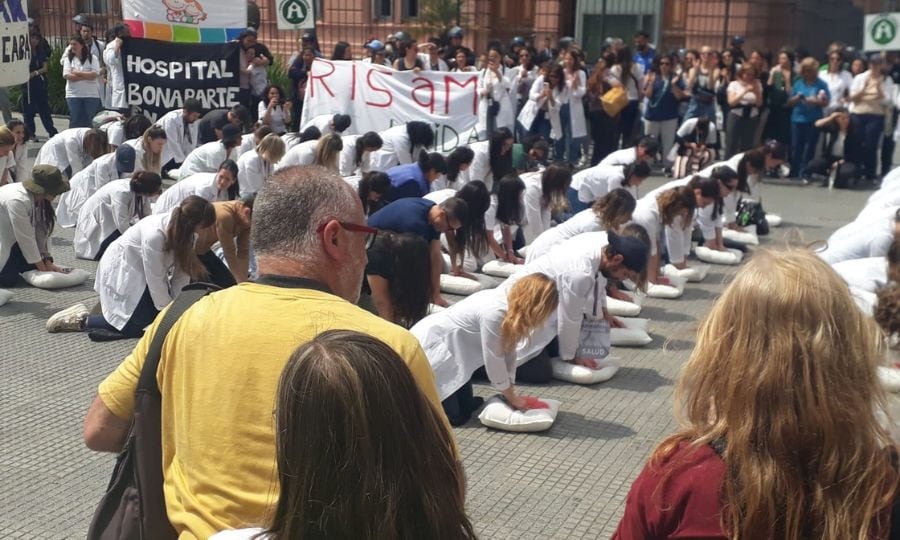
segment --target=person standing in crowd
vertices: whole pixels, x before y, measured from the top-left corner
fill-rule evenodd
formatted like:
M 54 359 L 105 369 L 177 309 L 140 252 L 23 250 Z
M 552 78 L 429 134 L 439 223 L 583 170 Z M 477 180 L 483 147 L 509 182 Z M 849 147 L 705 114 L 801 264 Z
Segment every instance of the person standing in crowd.
M 582 149 L 587 133 L 586 118 L 583 99 L 586 94 L 586 76 L 583 64 L 583 55 L 579 49 L 570 48 L 563 57 L 564 76 L 569 98 L 569 131 L 565 135 L 565 150 L 568 161 L 573 167 L 583 163 L 583 156 Z M 563 156 L 562 152 L 558 152 L 557 159 Z
M 400 71 L 412 71 L 416 73 L 420 72 L 425 68 L 425 64 L 418 56 L 418 50 L 417 41 L 405 32 L 402 31 L 395 34 L 397 40 L 398 52 L 397 56 L 393 63 L 393 69 Z
M 820 70 L 819 77 L 827 83 L 830 97 L 830 102 L 825 111 L 825 115 L 830 114 L 840 107 L 846 107 L 851 87 L 853 80 L 853 76 L 845 69 L 843 53 L 841 49 L 832 49 L 828 55 L 828 62 L 824 71 Z
M 204 229 L 198 234 L 195 244 L 196 253 L 209 274 L 209 281 L 222 288 L 226 288 L 248 280 L 250 267 L 250 238 L 252 211 L 256 195 L 253 193 L 236 200 L 213 202 L 216 215 L 215 226 Z
M 510 85 L 510 94 L 515 105 L 515 115 L 517 119 L 528 100 L 531 89 L 538 76 L 539 72 L 535 62 L 533 49 L 523 47 L 518 50 L 517 56 L 518 64 L 510 69 L 507 74 Z M 520 123 L 516 121 L 516 137 L 519 142 L 523 141 L 526 135 L 526 130 L 522 128 Z
M 708 46 L 703 46 L 700 51 L 700 61 L 690 69 L 686 84 L 690 97 L 690 101 L 685 115 L 685 119 L 703 116 L 712 119 L 716 118 L 715 84 L 719 75 L 712 48 Z
M 634 36 L 633 40 L 634 50 L 634 63 L 641 67 L 645 75 L 650 72 L 657 54 L 655 49 L 650 46 L 650 41 L 651 37 L 649 33 L 643 30 L 639 30 Z
M 659 445 L 632 486 L 614 540 L 670 538 L 688 530 L 694 538 L 819 538 L 828 540 L 888 537 L 898 481 L 893 438 L 882 421 L 886 403 L 875 370 L 884 361 L 878 345 L 883 339 L 873 323 L 859 311 L 842 279 L 810 251 L 757 251 L 718 300 L 700 327 L 696 345 L 676 388 L 676 407 L 683 426 Z M 747 378 L 747 358 L 754 358 L 753 377 Z M 796 391 L 783 392 L 785 381 L 796 381 Z
M 765 138 L 776 140 L 787 147 L 790 143 L 791 125 L 791 116 L 792 112 L 788 107 L 788 99 L 794 94 L 793 87 L 799 76 L 794 69 L 794 54 L 785 48 L 778 55 L 777 65 L 769 73 L 767 105 L 769 112 L 765 129 Z
M 32 53 L 29 67 L 30 71 L 28 81 L 21 85 L 21 91 L 23 111 L 23 117 L 29 134 L 37 141 L 36 132 L 35 116 L 39 115 L 45 130 L 50 139 L 58 133 L 54 125 L 49 104 L 48 83 L 46 76 L 49 70 L 49 57 L 39 45 L 41 38 L 40 34 L 30 34 L 30 41 Z
M 225 125 L 230 124 L 237 129 L 239 134 L 243 132 L 245 126 L 249 124 L 250 118 L 247 108 L 242 105 L 236 105 L 230 109 L 219 109 L 210 111 L 205 114 L 197 121 L 198 145 L 201 145 L 216 141 L 222 138 Z
M 215 141 L 199 146 L 188 155 L 179 170 L 180 180 L 201 172 L 216 172 L 221 163 L 234 157 L 233 155 L 241 142 L 241 135 L 239 130 L 232 125 L 226 125 L 222 130 L 222 137 L 220 141 Z
M 629 102 L 619 113 L 616 142 L 618 147 L 621 138 L 621 147 L 631 146 L 634 140 L 639 111 L 639 105 L 643 83 L 644 73 L 642 67 L 633 61 L 633 54 L 627 46 L 617 52 L 616 63 L 610 69 L 610 74 L 615 85 L 623 86 Z
M 114 180 L 102 186 L 82 205 L 77 217 L 73 245 L 76 257 L 82 259 L 99 261 L 111 243 L 122 235 L 136 222 L 151 214 L 151 200 L 160 194 L 162 180 L 158 174 L 146 171 L 134 172 L 130 179 Z
M 280 496 L 270 519 L 261 527 L 224 531 L 212 536 L 211 540 L 248 540 L 254 538 L 359 538 L 367 536 L 384 538 L 406 533 L 424 538 L 438 538 L 452 531 L 451 537 L 461 540 L 476 539 L 474 528 L 465 513 L 464 474 L 452 451 L 452 434 L 439 414 L 430 407 L 428 394 L 422 391 L 401 358 L 388 344 L 361 332 L 332 330 L 323 332 L 292 354 L 280 378 L 275 404 L 276 458 Z M 352 434 L 367 433 L 370 444 L 361 448 Z M 397 449 L 386 456 L 375 450 L 396 445 Z M 323 508 L 322 500 L 334 501 L 334 507 Z M 382 518 L 387 512 L 393 516 L 389 523 Z M 406 444 L 412 436 L 418 441 L 414 445 Z M 338 430 L 333 419 L 342 418 Z M 378 403 L 379 407 L 367 407 L 367 403 Z
M 351 46 L 348 42 L 344 41 L 339 41 L 335 44 L 331 58 L 331 59 L 336 61 L 341 60 L 347 60 L 345 61 L 353 60 L 353 56 Z
M 228 159 L 222 162 L 215 173 L 200 172 L 182 179 L 174 185 L 166 189 L 156 201 L 153 212 L 155 214 L 169 213 L 174 208 L 180 205 L 182 201 L 191 196 L 198 196 L 209 202 L 232 200 L 236 199 L 239 191 L 238 180 L 238 165 L 232 160 Z
M 247 28 L 239 34 L 238 39 L 242 50 L 240 66 L 240 92 L 239 101 L 249 112 L 251 122 L 255 122 L 257 118 L 257 105 L 268 82 L 265 73 L 266 68 L 274 62 L 274 57 L 266 46 L 257 40 L 257 31 L 251 28 Z
M 746 151 L 753 147 L 759 121 L 764 98 L 764 92 L 755 69 L 751 64 L 744 64 L 738 71 L 737 78 L 727 86 L 727 101 L 729 109 L 726 120 L 726 148 L 725 157 L 730 158 L 735 155 Z
M 93 117 L 102 107 L 97 79 L 100 75 L 100 66 L 98 57 L 91 54 L 90 50 L 81 36 L 75 36 L 70 39 L 68 53 L 63 56 L 63 77 L 66 81 L 66 101 L 70 112 L 69 128 L 89 128 Z
M 593 147 L 590 164 L 593 168 L 602 160 L 617 149 L 616 126 L 617 118 L 608 114 L 603 108 L 602 97 L 611 89 L 609 68 L 615 63 L 615 57 L 608 51 L 598 59 L 590 76 L 587 81 L 587 87 L 588 117 Z
M 895 86 L 892 80 L 884 74 L 884 60 L 880 54 L 874 54 L 869 59 L 869 69 L 855 76 L 851 85 L 848 98 L 850 105 L 851 121 L 860 138 L 857 142 L 861 148 L 859 153 L 864 169 L 865 178 L 870 181 L 877 180 L 877 155 L 885 125 L 885 108 L 891 105 L 895 95 Z
M 290 169 L 278 174 L 264 187 L 255 201 L 251 227 L 252 245 L 258 259 L 260 278 L 254 283 L 244 283 L 204 298 L 188 310 L 168 334 L 157 375 L 162 397 L 163 439 L 161 443 L 163 460 L 184 463 L 184 473 L 163 472 L 166 491 L 175 495 L 166 497 L 167 516 L 177 533 L 203 539 L 218 531 L 258 522 L 279 500 L 279 493 L 270 489 L 276 460 L 276 428 L 271 418 L 279 377 L 294 349 L 331 329 L 356 330 L 383 339 L 402 359 L 428 403 L 419 407 L 431 407 L 435 418 L 443 419 L 431 369 L 418 342 L 408 332 L 355 306 L 366 261 L 365 248 L 368 237 L 356 193 L 338 176 L 314 167 Z M 88 447 L 98 451 L 119 452 L 129 427 L 140 367 L 159 324 L 159 318 L 135 349 L 102 384 L 86 418 L 84 436 Z M 460 460 L 453 439 L 446 441 L 453 460 Z M 266 343 L 251 355 L 246 354 L 247 343 Z M 221 395 L 231 396 L 229 408 L 221 408 Z M 206 419 L 198 425 L 184 420 L 189 417 Z M 239 333 L 233 328 L 236 320 L 242 321 Z M 460 483 L 452 487 L 461 494 Z
M 658 138 L 661 142 L 661 152 L 664 167 L 668 170 L 673 164 L 667 160 L 675 141 L 675 136 L 678 125 L 678 104 L 685 96 L 685 85 L 679 75 L 675 73 L 672 66 L 673 58 L 668 55 L 661 55 L 654 58 L 646 76 L 643 88 L 643 95 L 647 99 L 644 115 L 644 131 L 647 136 Z
M 183 107 L 169 112 L 158 119 L 156 124 L 166 132 L 166 141 L 161 158 L 162 167 L 163 171 L 180 167 L 186 158 L 198 145 L 198 134 L 199 120 L 202 113 L 202 105 L 197 99 L 189 98 L 184 101 Z
M 124 77 L 124 67 L 122 61 L 121 49 L 123 44 L 123 39 L 130 37 L 130 27 L 119 22 L 110 30 L 112 38 L 103 50 L 103 58 L 107 71 L 108 93 L 108 108 L 123 112 L 128 109 L 128 105 Z
M 786 104 L 793 108 L 792 114 L 791 175 L 804 181 L 808 181 L 807 165 L 815 155 L 819 133 L 815 123 L 823 117 L 823 110 L 830 102 L 830 96 L 827 84 L 818 77 L 818 62 L 813 58 L 809 57 L 800 62 L 800 76 L 793 86 L 793 93 Z
M 291 95 L 293 101 L 292 114 L 292 132 L 298 130 L 308 78 L 312 65 L 316 58 L 315 51 L 310 48 L 303 48 L 289 63 L 288 76 L 292 82 Z
M 82 14 L 78 14 L 72 21 L 75 22 L 76 34 L 84 40 L 85 45 L 89 52 L 90 56 L 95 56 L 99 67 L 96 81 L 98 88 L 98 94 L 101 100 L 101 106 L 97 109 L 99 110 L 106 106 L 108 101 L 107 88 L 107 70 L 103 53 L 106 47 L 106 43 L 98 39 L 94 35 L 94 27 L 92 22 Z M 64 59 L 61 58 L 60 63 L 64 66 Z
M 514 126 L 515 116 L 510 98 L 510 85 L 508 79 L 507 69 L 502 63 L 502 52 L 499 46 L 493 46 L 487 51 L 488 63 L 481 71 L 479 75 L 478 86 L 479 103 L 478 108 L 478 124 L 477 129 L 480 137 L 487 137 L 498 129 L 505 128 L 512 130 Z
M 64 272 L 55 262 L 49 251 L 49 239 L 55 224 L 55 216 L 51 202 L 59 195 L 69 190 L 69 184 L 57 168 L 47 165 L 36 165 L 32 170 L 30 178 L 21 182 L 11 183 L 0 187 L 0 286 L 12 286 L 19 281 L 21 273 L 33 270 L 48 272 Z
M 258 117 L 261 124 L 268 125 L 272 128 L 272 132 L 280 136 L 287 132 L 289 127 L 292 123 L 292 102 L 286 100 L 283 90 L 278 85 L 269 85 L 264 92 L 264 96 L 268 101 L 260 101 L 258 108 Z
M 419 45 L 419 52 L 418 57 L 425 67 L 425 69 L 430 71 L 449 72 L 450 70 L 449 65 L 440 57 L 439 50 L 439 38 L 432 37 L 428 42 Z
M 282 139 L 272 132 L 263 138 L 253 151 L 248 152 L 240 156 L 237 161 L 238 172 L 237 177 L 239 181 L 241 195 L 257 193 L 273 174 L 275 166 L 285 155 L 285 145 Z

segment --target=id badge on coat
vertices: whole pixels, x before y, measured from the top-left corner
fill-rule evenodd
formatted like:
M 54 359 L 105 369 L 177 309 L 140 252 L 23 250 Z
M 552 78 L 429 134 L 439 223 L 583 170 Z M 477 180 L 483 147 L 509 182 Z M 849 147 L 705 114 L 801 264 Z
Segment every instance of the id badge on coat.
M 611 333 L 610 326 L 607 320 L 603 318 L 593 317 L 585 317 L 583 320 L 580 333 L 579 345 L 576 354 L 576 358 L 586 358 L 596 360 L 604 360 L 609 354 L 611 346 Z

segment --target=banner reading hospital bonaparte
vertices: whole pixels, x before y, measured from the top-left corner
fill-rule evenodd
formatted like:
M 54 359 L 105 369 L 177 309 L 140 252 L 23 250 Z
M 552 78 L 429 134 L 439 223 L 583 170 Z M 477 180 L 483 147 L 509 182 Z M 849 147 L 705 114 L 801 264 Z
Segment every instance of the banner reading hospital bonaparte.
M 433 124 L 436 134 L 436 151 L 451 152 L 457 146 L 477 141 L 478 73 L 454 73 L 430 71 L 413 72 L 407 71 L 401 72 L 358 61 L 333 61 L 317 59 L 313 64 L 307 83 L 301 125 L 317 115 L 341 113 L 351 115 L 352 123 L 348 132 L 359 133 L 370 131 L 382 131 L 392 126 L 416 120 Z
M 27 4 L 25 0 L 0 0 L 0 86 L 10 86 L 26 82 L 29 78 L 30 46 L 27 18 Z

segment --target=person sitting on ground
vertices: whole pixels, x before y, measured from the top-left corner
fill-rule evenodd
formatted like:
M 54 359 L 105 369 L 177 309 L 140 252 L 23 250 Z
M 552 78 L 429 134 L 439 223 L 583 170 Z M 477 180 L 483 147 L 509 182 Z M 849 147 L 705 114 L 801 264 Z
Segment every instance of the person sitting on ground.
M 135 168 L 135 157 L 136 153 L 133 147 L 129 145 L 122 145 L 113 152 L 104 155 L 95 160 L 83 170 L 73 176 L 69 182 L 71 189 L 59 197 L 56 210 L 57 224 L 65 228 L 75 227 L 80 209 L 87 199 L 103 186 L 114 180 L 129 177 Z
M 882 420 L 888 413 L 875 370 L 882 360 L 879 334 L 874 324 L 855 308 L 847 287 L 826 264 L 807 250 L 758 251 L 738 273 L 701 324 L 694 350 L 683 370 L 676 389 L 676 411 L 681 428 L 658 445 L 627 496 L 624 514 L 612 539 L 617 540 L 674 538 L 686 533 L 695 538 L 812 538 L 835 540 L 853 538 L 887 538 L 892 525 L 891 515 L 898 483 L 895 442 Z M 785 391 L 786 381 L 791 381 L 792 391 Z
M 161 179 L 158 174 L 147 171 L 134 172 L 130 179 L 115 180 L 104 185 L 88 198 L 79 210 L 73 243 L 76 258 L 98 261 L 111 243 L 122 235 L 136 222 L 151 214 L 151 199 L 159 195 L 161 187 Z
M 288 127 L 292 122 L 292 101 L 287 100 L 283 90 L 278 85 L 270 84 L 262 94 L 265 98 L 258 103 L 258 116 L 260 124 L 269 126 L 276 135 L 282 135 L 288 131 Z
M 321 333 L 292 353 L 280 378 L 274 403 L 278 484 L 275 495 L 277 504 L 263 527 L 226 531 L 213 535 L 210 540 L 248 540 L 252 538 L 380 538 L 397 537 L 475 539 L 475 532 L 465 512 L 464 477 L 452 451 L 452 434 L 400 357 L 391 347 L 373 336 L 354 331 L 331 330 Z M 367 434 L 363 445 L 358 439 L 359 434 Z
M 656 138 L 650 137 L 643 137 L 636 146 L 622 149 L 611 153 L 600 161 L 599 165 L 610 166 L 625 166 L 638 161 L 644 161 L 649 164 L 653 163 L 659 150 L 659 144 Z
M 523 411 L 547 406 L 538 400 L 518 394 L 515 389 L 517 346 L 531 338 L 533 332 L 541 328 L 557 308 L 559 298 L 556 283 L 545 274 L 535 273 L 522 278 L 507 290 L 491 289 L 477 292 L 445 310 L 426 317 L 410 330 L 422 345 L 435 373 L 444 411 L 452 426 L 466 425 L 472 414 L 483 405 L 483 398 L 473 396 L 471 377 L 477 369 L 483 366 L 494 390 L 499 391 L 508 405 L 514 409 Z
M 204 144 L 197 148 L 188 155 L 179 171 L 181 181 L 197 173 L 212 173 L 217 171 L 221 163 L 235 158 L 236 150 L 241 142 L 241 136 L 239 130 L 231 125 L 226 125 L 223 129 L 223 136 L 221 140 Z
M 91 128 L 71 128 L 60 132 L 42 145 L 35 160 L 34 165 L 50 165 L 56 167 L 69 178 L 88 166 L 91 162 L 109 151 L 106 134 L 99 130 Z
M 226 125 L 230 124 L 237 130 L 238 134 L 242 133 L 244 129 L 250 122 L 250 114 L 246 107 L 242 105 L 236 105 L 230 109 L 219 109 L 210 111 L 203 115 L 198 122 L 197 128 L 198 132 L 198 144 L 202 145 L 222 139 L 224 136 L 224 129 Z
M 373 153 L 370 158 L 371 170 L 384 172 L 397 165 L 414 163 L 422 150 L 426 150 L 433 146 L 435 136 L 432 127 L 424 122 L 418 121 L 412 121 L 402 125 L 393 126 L 380 134 L 383 143 L 381 149 Z
M 421 198 L 405 198 L 390 203 L 368 217 L 368 225 L 380 230 L 388 230 L 400 233 L 413 233 L 425 239 L 430 245 L 432 297 L 432 303 L 445 307 L 449 303 L 440 295 L 440 276 L 443 265 L 441 253 L 440 235 L 450 230 L 459 230 L 468 218 L 468 205 L 461 199 L 452 197 L 440 204 Z
M 368 261 L 365 274 L 366 280 L 363 287 L 363 293 L 370 295 L 373 311 L 383 318 L 405 328 L 410 328 L 427 315 L 430 300 L 433 296 L 432 290 L 430 244 L 423 238 L 413 233 L 396 233 L 389 231 L 380 231 L 374 243 L 367 251 Z
M 56 265 L 49 251 L 48 241 L 55 225 L 55 216 L 52 206 L 53 199 L 69 190 L 69 184 L 57 168 L 47 165 L 37 165 L 32 169 L 31 178 L 19 183 L 12 183 L 0 187 L 0 286 L 12 286 L 19 280 L 21 273 L 34 270 L 49 272 L 63 272 L 63 269 Z
M 676 132 L 675 143 L 669 157 L 673 163 L 672 178 L 682 178 L 694 174 L 707 167 L 717 158 L 719 146 L 718 139 L 718 133 L 713 122 L 707 117 L 694 117 L 684 121 Z
M 188 309 L 168 334 L 157 375 L 162 397 L 162 463 L 180 463 L 179 470 L 164 470 L 167 515 L 177 534 L 205 539 L 217 531 L 259 522 L 279 501 L 279 492 L 271 488 L 276 462 L 276 428 L 272 419 L 279 376 L 294 349 L 331 329 L 355 330 L 383 339 L 403 360 L 439 422 L 444 422 L 431 368 L 417 340 L 405 330 L 355 306 L 366 261 L 365 248 L 370 232 L 356 194 L 340 177 L 316 167 L 294 168 L 275 174 L 257 195 L 252 216 L 251 241 L 259 263 L 259 280 L 211 294 Z M 134 408 L 134 397 L 141 367 L 161 318 L 157 319 L 134 350 L 102 384 L 85 420 L 84 437 L 89 449 L 118 453 L 124 443 Z M 459 459 L 452 437 L 446 442 L 455 461 Z M 222 407 L 222 396 L 229 396 L 229 407 Z M 240 331 L 236 333 L 233 321 L 240 321 Z
M 813 180 L 817 180 L 823 185 L 843 189 L 853 187 L 860 180 L 861 172 L 859 156 L 855 155 L 856 151 L 859 147 L 858 141 L 860 136 L 850 120 L 850 115 L 845 107 L 840 107 L 827 116 L 815 122 L 815 127 L 827 135 L 825 150 L 822 155 L 814 158 L 807 164 L 807 168 Z
M 180 205 L 183 200 L 192 195 L 196 195 L 210 202 L 233 200 L 237 198 L 240 192 L 240 187 L 238 183 L 238 165 L 232 160 L 225 160 L 219 166 L 215 173 L 197 173 L 182 180 L 165 190 L 155 203 L 153 214 L 167 214 Z
M 237 160 L 238 172 L 237 177 L 239 182 L 242 195 L 258 192 L 274 173 L 275 165 L 285 156 L 285 145 L 282 139 L 274 133 L 270 133 L 263 138 L 253 151 L 241 155 Z
M 420 154 L 416 163 L 395 166 L 385 171 L 391 181 L 391 188 L 388 193 L 386 201 L 390 202 L 407 197 L 423 197 L 431 191 L 431 186 L 440 176 L 446 172 L 446 164 L 442 155 L 436 152 L 428 153 L 423 150 Z
M 252 210 L 255 202 L 255 192 L 232 201 L 218 201 L 213 203 L 216 215 L 216 226 L 205 229 L 199 233 L 195 245 L 195 250 L 209 275 L 209 281 L 223 289 L 248 280 L 249 276 L 250 246 L 250 237 Z
M 168 213 L 155 214 L 143 219 L 110 244 L 99 263 L 94 288 L 100 297 L 101 314 L 93 315 L 85 304 L 80 303 L 55 314 L 48 319 L 46 326 L 48 332 L 87 332 L 96 330 L 120 338 L 139 338 L 156 317 L 180 292 L 192 280 L 204 280 L 208 274 L 194 251 L 194 237 L 198 232 L 215 224 L 215 213 L 211 203 L 193 194 Z

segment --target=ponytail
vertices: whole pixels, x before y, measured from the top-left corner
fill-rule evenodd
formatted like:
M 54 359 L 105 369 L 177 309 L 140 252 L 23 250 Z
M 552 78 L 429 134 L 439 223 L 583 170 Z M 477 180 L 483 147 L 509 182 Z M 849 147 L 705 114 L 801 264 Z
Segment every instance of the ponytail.
M 462 166 L 471 164 L 474 158 L 474 153 L 472 148 L 460 146 L 453 150 L 446 159 L 446 175 L 448 183 L 455 183 L 460 175 Z
M 172 210 L 166 234 L 165 250 L 173 252 L 176 267 L 190 276 L 194 281 L 208 278 L 208 272 L 195 253 L 193 239 L 194 230 L 198 225 L 204 228 L 214 225 L 216 218 L 215 210 L 212 204 L 199 196 L 191 195 L 183 200 L 179 206 Z
M 359 167 L 362 161 L 362 157 L 368 147 L 369 151 L 380 149 L 383 145 L 383 140 L 377 132 L 369 131 L 357 138 L 355 143 L 354 166 Z
M 161 178 L 159 174 L 148 171 L 136 171 L 132 176 L 129 183 L 130 191 L 134 194 L 133 201 L 133 211 L 132 215 L 142 220 L 145 216 L 146 205 L 144 200 L 144 196 L 153 195 L 160 192 L 161 186 Z

